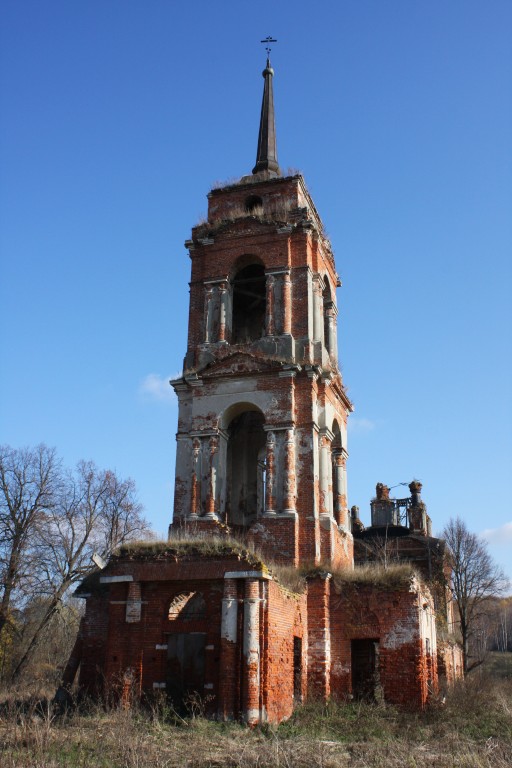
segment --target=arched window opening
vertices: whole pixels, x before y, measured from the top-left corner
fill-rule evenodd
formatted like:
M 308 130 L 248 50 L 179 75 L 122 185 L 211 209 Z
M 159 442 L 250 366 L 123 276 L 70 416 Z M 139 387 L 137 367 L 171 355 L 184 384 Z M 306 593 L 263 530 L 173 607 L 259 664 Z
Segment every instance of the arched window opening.
M 265 327 L 266 303 L 266 280 L 263 266 L 259 264 L 252 264 L 240 270 L 233 279 L 233 300 L 232 337 L 233 343 L 246 343 L 259 339 L 264 335 Z
M 334 420 L 332 428 L 333 437 L 332 442 L 332 449 L 333 453 L 336 452 L 341 451 L 342 447 L 341 431 L 338 422 Z
M 206 606 L 203 594 L 200 592 L 192 592 L 181 593 L 172 600 L 169 607 L 168 616 L 169 621 L 178 619 L 188 621 L 206 618 Z
M 263 204 L 262 198 L 256 195 L 251 195 L 246 199 L 245 203 L 245 207 L 246 211 L 250 214 L 254 214 L 262 212 Z
M 332 328 L 333 316 L 333 301 L 329 283 L 326 279 L 325 283 L 325 287 L 323 291 L 323 309 L 324 331 L 324 340 L 325 346 L 329 355 L 332 355 L 334 351 L 332 348 L 333 344 L 333 332 Z
M 265 488 L 264 460 L 266 441 L 266 434 L 263 428 L 264 418 L 261 412 L 252 410 L 241 413 L 232 420 L 228 428 L 227 475 L 227 498 L 226 511 L 227 523 L 233 528 L 243 530 L 250 526 L 262 512 Z

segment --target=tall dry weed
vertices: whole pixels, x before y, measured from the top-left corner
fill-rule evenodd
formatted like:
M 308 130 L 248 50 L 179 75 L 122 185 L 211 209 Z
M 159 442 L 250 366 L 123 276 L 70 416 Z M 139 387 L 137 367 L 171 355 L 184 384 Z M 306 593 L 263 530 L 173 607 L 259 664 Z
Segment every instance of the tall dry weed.
M 453 689 L 444 706 L 438 705 L 423 713 L 402 712 L 392 707 L 365 704 L 309 703 L 297 710 L 289 721 L 276 728 L 268 727 L 251 730 L 237 723 L 219 723 L 206 720 L 196 711 L 194 717 L 178 718 L 163 698 L 147 708 L 86 705 L 58 717 L 49 702 L 3 700 L 0 710 L 0 768 L 171 768 L 385 768 L 510 768 L 512 751 L 512 682 L 475 679 Z

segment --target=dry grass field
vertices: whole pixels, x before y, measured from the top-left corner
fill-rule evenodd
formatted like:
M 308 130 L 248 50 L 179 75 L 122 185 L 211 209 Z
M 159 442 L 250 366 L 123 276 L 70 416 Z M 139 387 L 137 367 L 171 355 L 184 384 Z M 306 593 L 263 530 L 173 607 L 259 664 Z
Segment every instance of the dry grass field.
M 195 707 L 187 720 L 178 719 L 161 701 L 146 709 L 125 709 L 88 706 L 57 716 L 44 698 L 19 698 L 5 691 L 0 700 L 0 768 L 169 768 L 278 768 L 396 768 L 404 766 L 411 768 L 508 768 L 512 765 L 512 654 L 494 654 L 487 670 L 475 672 L 466 683 L 460 685 L 442 702 L 421 713 L 404 713 L 388 706 L 361 704 L 309 704 L 298 709 L 291 720 L 278 727 L 250 730 L 241 725 L 210 722 L 201 717 L 200 707 Z

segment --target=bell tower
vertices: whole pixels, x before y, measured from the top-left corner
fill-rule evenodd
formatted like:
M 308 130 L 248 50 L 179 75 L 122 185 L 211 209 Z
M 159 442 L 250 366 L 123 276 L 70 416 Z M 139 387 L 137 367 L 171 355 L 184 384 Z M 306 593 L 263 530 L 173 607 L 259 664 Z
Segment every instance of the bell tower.
M 208 196 L 208 220 L 193 228 L 191 239 L 186 241 L 191 260 L 190 303 L 187 348 L 182 376 L 171 382 L 179 401 L 174 512 L 171 534 L 183 531 L 234 535 L 258 545 L 271 559 L 290 564 L 329 562 L 336 566 L 353 564 L 353 543 L 347 506 L 346 475 L 347 417 L 352 408 L 345 391 L 338 363 L 336 287 L 341 286 L 329 241 L 301 174 L 282 176 L 277 159 L 273 90 L 274 72 L 267 57 L 255 168 L 236 183 L 213 189 Z

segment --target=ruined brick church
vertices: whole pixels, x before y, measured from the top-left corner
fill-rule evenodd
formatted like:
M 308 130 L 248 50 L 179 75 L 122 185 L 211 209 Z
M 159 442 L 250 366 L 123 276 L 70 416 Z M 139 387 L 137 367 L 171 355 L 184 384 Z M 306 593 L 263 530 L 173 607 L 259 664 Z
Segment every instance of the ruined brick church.
M 182 377 L 171 381 L 179 401 L 174 512 L 168 543 L 121 547 L 104 568 L 90 575 L 76 592 L 87 601 L 79 636 L 63 679 L 69 687 L 79 667 L 79 688 L 94 694 L 113 688 L 148 696 L 162 688 L 178 710 L 198 696 L 210 714 L 223 719 L 239 718 L 250 724 L 279 722 L 290 715 L 295 705 L 309 698 L 372 698 L 421 709 L 438 689 L 441 671 L 448 683 L 459 673 L 460 659 L 456 645 L 448 641 L 452 619 L 446 586 L 447 569 L 442 542 L 432 537 L 419 482 L 412 481 L 408 499 L 390 499 L 388 488 L 380 483 L 372 507 L 372 525 L 364 530 L 356 508 L 347 504 L 347 420 L 351 410 L 338 363 L 336 288 L 341 284 L 330 243 L 301 174 L 282 176 L 277 160 L 271 64 L 267 59 L 255 168 L 249 176 L 209 192 L 207 221 L 195 227 L 186 243 L 191 261 L 190 303 L 187 346 Z M 412 563 L 414 569 L 375 568 L 359 578 L 357 565 L 381 559 L 383 550 L 387 558 Z M 436 613 L 445 630 L 441 644 L 436 626 Z

